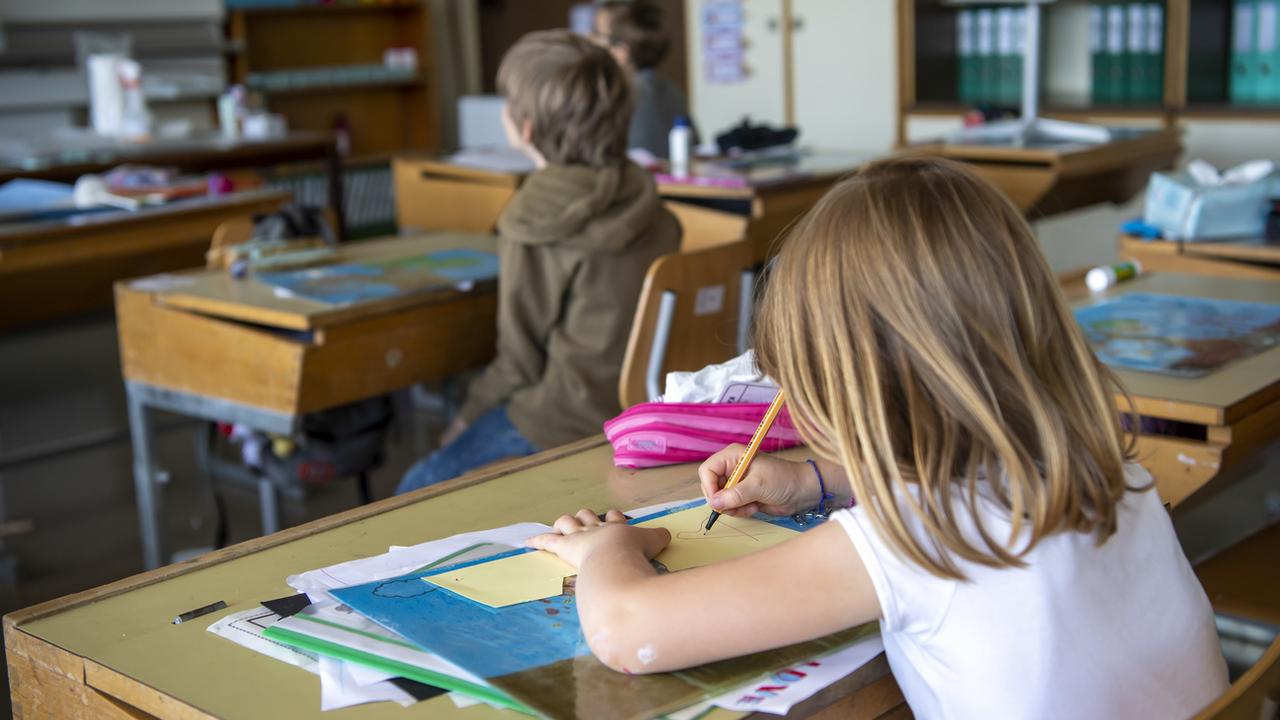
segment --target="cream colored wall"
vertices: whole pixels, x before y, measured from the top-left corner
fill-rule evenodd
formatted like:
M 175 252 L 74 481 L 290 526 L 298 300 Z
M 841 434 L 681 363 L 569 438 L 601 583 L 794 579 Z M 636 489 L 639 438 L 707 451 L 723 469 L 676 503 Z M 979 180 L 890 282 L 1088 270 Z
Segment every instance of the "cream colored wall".
M 796 87 L 797 113 L 803 143 L 809 147 L 889 150 L 892 144 L 896 101 L 896 62 L 894 0 L 793 0 L 796 15 L 804 19 L 804 27 L 795 34 L 797 78 Z M 699 0 L 688 0 L 692 107 L 702 127 L 713 133 L 747 113 L 761 119 L 782 117 L 780 62 L 777 73 L 759 67 L 761 74 L 742 86 L 720 87 L 706 85 L 700 67 Z M 1115 258 L 1115 237 L 1120 223 L 1141 213 L 1141 196 L 1123 206 L 1097 206 L 1034 223 L 1049 263 L 1057 270 L 1109 262 Z M 1185 123 L 1183 162 L 1200 157 L 1223 168 L 1260 156 L 1280 161 L 1280 122 L 1256 121 L 1239 122 L 1197 121 Z M 915 140 L 942 137 L 959 126 L 958 119 L 910 118 L 907 138 Z M 1058 13 L 1053 32 L 1082 43 L 1088 19 L 1080 12 Z M 1075 58 L 1049 79 L 1060 90 L 1078 90 L 1089 69 Z M 744 0 L 751 28 L 758 28 L 764 14 L 778 11 L 778 0 Z M 1046 51 L 1048 57 L 1062 56 L 1063 37 L 1054 37 Z M 763 46 L 754 55 L 753 63 L 764 62 Z M 775 32 L 769 48 L 770 53 L 778 52 Z
M 770 27 L 778 22 L 781 12 L 781 0 L 743 0 L 746 45 L 745 60 L 748 76 L 743 82 L 728 84 L 707 83 L 702 54 L 702 0 L 686 0 L 688 51 L 689 96 L 690 110 L 703 135 L 710 139 L 749 116 L 754 123 L 782 124 L 784 119 L 781 37 L 776 27 Z

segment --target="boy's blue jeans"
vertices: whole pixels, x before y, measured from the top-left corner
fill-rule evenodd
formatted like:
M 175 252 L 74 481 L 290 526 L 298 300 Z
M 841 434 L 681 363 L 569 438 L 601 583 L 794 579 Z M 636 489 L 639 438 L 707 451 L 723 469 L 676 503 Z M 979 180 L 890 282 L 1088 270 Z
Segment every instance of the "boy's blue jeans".
M 500 406 L 477 418 L 457 439 L 414 464 L 406 473 L 397 487 L 396 494 L 401 494 L 451 479 L 479 467 L 504 459 L 527 456 L 536 453 L 539 449 L 522 436 L 508 418 L 505 407 Z

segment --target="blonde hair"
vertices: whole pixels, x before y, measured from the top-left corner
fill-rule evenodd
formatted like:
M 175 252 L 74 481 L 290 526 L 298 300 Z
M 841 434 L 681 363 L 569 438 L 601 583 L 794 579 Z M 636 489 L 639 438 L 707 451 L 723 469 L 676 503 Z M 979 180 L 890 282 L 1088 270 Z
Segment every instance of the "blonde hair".
M 531 145 L 551 164 L 602 167 L 625 162 L 633 101 L 630 83 L 625 73 L 608 51 L 567 30 L 550 30 L 528 33 L 509 49 L 498 68 L 497 81 L 498 91 L 506 96 L 508 113 L 518 128 L 528 120 L 532 127 Z
M 942 577 L 962 579 L 955 557 L 990 567 L 1022 566 L 1021 556 L 1050 534 L 1065 530 L 1093 533 L 1100 544 L 1116 530 L 1116 505 L 1127 490 L 1122 469 L 1132 449 L 1126 445 L 1112 393 L 1117 381 L 1088 348 L 1025 220 L 1004 195 L 957 163 L 940 159 L 890 159 L 870 165 L 832 189 L 787 235 L 770 274 L 757 320 L 756 347 L 761 368 L 780 382 L 802 435 L 817 453 L 843 463 L 857 498 L 882 536 L 905 558 Z M 984 477 L 1012 520 L 1009 538 L 993 537 L 978 514 L 977 482 Z M 977 546 L 965 538 L 959 513 L 968 513 L 978 532 Z M 927 532 L 927 543 L 909 533 L 911 514 Z M 1030 531 L 1022 548 L 1012 547 L 1022 531 Z

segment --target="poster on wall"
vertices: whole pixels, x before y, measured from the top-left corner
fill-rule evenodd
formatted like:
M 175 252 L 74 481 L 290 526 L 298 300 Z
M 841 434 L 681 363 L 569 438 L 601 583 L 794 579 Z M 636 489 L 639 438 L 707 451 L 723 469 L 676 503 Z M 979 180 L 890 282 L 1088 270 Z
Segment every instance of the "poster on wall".
M 744 51 L 744 10 L 742 0 L 704 0 L 702 10 L 702 41 L 703 61 L 707 82 L 714 84 L 730 84 L 742 82 L 746 79 Z

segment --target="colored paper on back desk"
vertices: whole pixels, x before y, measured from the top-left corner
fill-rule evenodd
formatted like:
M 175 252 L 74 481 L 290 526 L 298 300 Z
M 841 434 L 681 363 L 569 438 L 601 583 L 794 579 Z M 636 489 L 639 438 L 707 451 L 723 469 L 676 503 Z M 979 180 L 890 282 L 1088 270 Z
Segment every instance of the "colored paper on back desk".
M 612 671 L 592 656 L 580 625 L 572 588 L 560 596 L 498 608 L 488 608 L 420 580 L 424 573 L 332 591 L 341 602 L 423 649 L 436 654 L 478 676 L 526 706 L 551 718 L 607 717 L 630 718 L 650 717 L 682 708 L 707 697 L 722 693 L 778 668 L 848 645 L 863 635 L 865 628 L 854 628 L 817 640 L 674 673 L 639 676 Z M 779 527 L 797 528 L 789 519 L 772 519 Z

